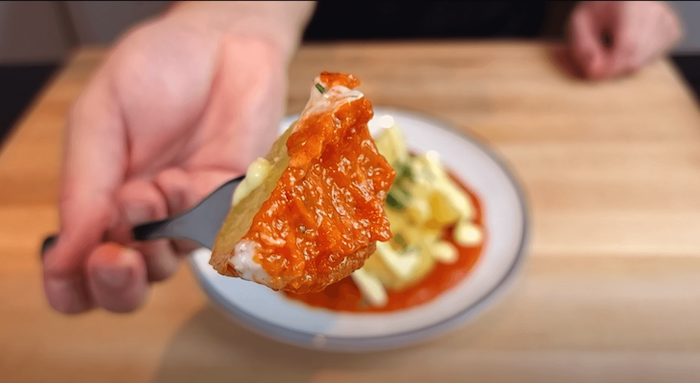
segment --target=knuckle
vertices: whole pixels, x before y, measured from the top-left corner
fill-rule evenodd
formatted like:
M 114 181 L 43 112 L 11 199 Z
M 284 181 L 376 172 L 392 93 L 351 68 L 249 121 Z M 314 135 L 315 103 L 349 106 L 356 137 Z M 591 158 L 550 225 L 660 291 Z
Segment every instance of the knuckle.
M 179 267 L 180 259 L 176 254 L 169 240 L 158 240 L 140 246 L 140 250 L 143 252 L 146 265 L 147 275 L 149 281 L 154 282 L 164 281 L 175 273 Z

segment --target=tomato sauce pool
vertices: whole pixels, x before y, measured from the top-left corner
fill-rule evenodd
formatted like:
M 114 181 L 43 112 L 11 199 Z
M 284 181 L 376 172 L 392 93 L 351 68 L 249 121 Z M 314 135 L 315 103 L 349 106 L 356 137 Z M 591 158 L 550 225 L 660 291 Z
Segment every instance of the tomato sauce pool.
M 472 271 L 482 253 L 483 247 L 487 239 L 487 234 L 483 225 L 483 210 L 479 199 L 457 178 L 453 174 L 449 175 L 470 198 L 475 210 L 474 223 L 481 227 L 484 232 L 483 239 L 480 245 L 475 247 L 466 247 L 458 245 L 454 240 L 452 234 L 454 227 L 450 227 L 446 232 L 443 239 L 452 243 L 458 250 L 459 258 L 454 264 L 437 263 L 431 272 L 420 282 L 400 292 L 387 291 L 388 300 L 386 305 L 382 307 L 372 307 L 363 302 L 362 295 L 352 279 L 348 277 L 334 284 L 329 285 L 326 289 L 320 292 L 305 294 L 285 293 L 289 298 L 303 302 L 311 306 L 326 308 L 335 311 L 358 312 L 384 312 L 400 310 L 426 303 L 432 300 L 456 285 Z

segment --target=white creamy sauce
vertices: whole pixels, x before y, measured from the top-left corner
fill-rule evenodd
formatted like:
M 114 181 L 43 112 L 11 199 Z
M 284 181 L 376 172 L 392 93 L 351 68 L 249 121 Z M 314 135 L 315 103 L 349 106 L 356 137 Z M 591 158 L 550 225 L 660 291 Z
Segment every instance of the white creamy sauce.
M 229 261 L 240 277 L 240 278 L 269 286 L 271 279 L 260 263 L 256 262 L 254 258 L 257 252 L 258 244 L 254 242 L 246 240 L 242 240 L 236 244 L 233 257 Z
M 314 87 L 312 87 L 309 100 L 302 114 L 302 120 L 310 115 L 321 113 L 327 113 L 332 111 L 340 105 L 345 103 L 354 101 L 364 97 L 363 93 L 357 90 L 353 90 L 343 86 L 337 85 L 328 89 L 324 84 L 320 82 L 320 78 L 317 77 L 314 82 Z M 316 88 L 316 84 L 319 84 L 327 90 L 322 93 Z

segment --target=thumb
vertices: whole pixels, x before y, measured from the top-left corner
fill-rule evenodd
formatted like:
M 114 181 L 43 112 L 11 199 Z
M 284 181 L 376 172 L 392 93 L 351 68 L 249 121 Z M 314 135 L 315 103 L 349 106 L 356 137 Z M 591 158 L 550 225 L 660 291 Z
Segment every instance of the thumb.
M 69 117 L 63 164 L 63 173 L 60 193 L 59 210 L 61 228 L 56 245 L 44 255 L 44 278 L 47 297 L 52 306 L 61 312 L 76 312 L 89 308 L 90 304 L 84 272 L 86 258 L 101 241 L 104 234 L 115 218 L 115 192 L 122 181 L 126 162 L 126 153 L 123 135 L 123 126 L 116 99 L 112 96 L 105 76 L 99 74 L 76 103 Z
M 605 57 L 605 49 L 599 36 L 601 29 L 593 16 L 589 7 L 581 6 L 574 11 L 571 17 L 568 28 L 568 38 L 572 58 L 579 68 L 584 76 L 589 77 L 598 77 L 603 69 Z

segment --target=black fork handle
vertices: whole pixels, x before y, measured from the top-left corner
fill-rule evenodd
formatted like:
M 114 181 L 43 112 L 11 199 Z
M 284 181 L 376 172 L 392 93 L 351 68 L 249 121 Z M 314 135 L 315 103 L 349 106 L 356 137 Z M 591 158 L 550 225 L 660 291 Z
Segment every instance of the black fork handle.
M 44 255 L 50 248 L 54 246 L 58 238 L 56 234 L 46 237 L 44 240 L 41 247 L 41 258 L 43 261 Z

